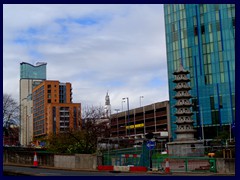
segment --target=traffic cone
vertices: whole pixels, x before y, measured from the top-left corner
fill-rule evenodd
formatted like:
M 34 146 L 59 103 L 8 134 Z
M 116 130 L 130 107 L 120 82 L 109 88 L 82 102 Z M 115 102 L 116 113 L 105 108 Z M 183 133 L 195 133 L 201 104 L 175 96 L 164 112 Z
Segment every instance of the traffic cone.
M 35 151 L 34 156 L 34 158 L 33 167 L 37 167 L 38 166 L 37 153 Z
M 168 157 L 166 160 L 165 171 L 165 173 L 170 173 L 170 167 Z

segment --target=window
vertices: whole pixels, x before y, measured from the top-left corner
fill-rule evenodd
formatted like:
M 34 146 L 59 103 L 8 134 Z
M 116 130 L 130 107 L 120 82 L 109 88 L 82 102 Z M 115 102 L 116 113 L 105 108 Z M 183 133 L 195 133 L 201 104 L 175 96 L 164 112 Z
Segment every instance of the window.
M 201 34 L 205 34 L 205 29 L 204 25 L 201 25 Z
M 223 108 L 223 104 L 222 95 L 219 95 L 219 101 L 221 101 L 217 103 L 219 103 L 219 108 Z
M 210 22 L 208 26 L 209 30 L 209 33 L 212 32 L 212 24 Z
M 216 23 L 216 30 L 219 31 L 220 31 L 220 25 L 219 21 L 217 22 Z
M 215 50 L 214 49 L 213 43 L 210 43 L 210 51 L 211 53 Z
M 175 27 L 175 23 L 172 23 L 172 32 L 175 32 L 176 31 Z
M 197 111 L 198 109 L 197 98 L 192 98 L 192 105 L 193 103 L 192 109 L 193 111 Z
M 225 81 L 224 77 L 224 73 L 220 73 L 220 77 L 221 83 L 224 83 Z
M 198 34 L 198 30 L 196 25 L 194 28 L 194 36 L 197 36 Z
M 210 104 L 211 110 L 214 110 L 215 109 L 214 102 L 214 97 L 212 96 L 210 96 Z
M 235 27 L 235 18 L 232 18 L 232 23 L 234 29 Z
M 219 115 L 218 117 L 218 110 L 213 111 L 211 112 L 212 118 L 212 124 L 218 124 L 219 117 L 218 119 Z
M 219 12 L 217 10 L 216 15 L 216 19 L 218 22 L 219 18 Z
M 208 75 L 205 75 L 204 80 L 205 78 L 205 84 L 212 84 L 212 75 L 210 74 L 206 74 Z
M 175 32 L 173 34 L 173 42 L 178 40 L 178 34 L 179 33 Z
M 205 3 L 203 6 L 203 12 L 206 13 L 207 11 L 207 5 Z
M 196 35 L 194 39 L 195 45 L 198 45 L 198 37 Z
M 197 21 L 196 16 L 193 17 L 194 25 L 195 27 L 197 25 Z

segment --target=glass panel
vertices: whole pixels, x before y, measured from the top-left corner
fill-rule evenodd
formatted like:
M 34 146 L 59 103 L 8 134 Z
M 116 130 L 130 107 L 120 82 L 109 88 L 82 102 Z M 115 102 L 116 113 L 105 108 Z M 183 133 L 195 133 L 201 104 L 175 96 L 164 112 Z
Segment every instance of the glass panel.
M 220 73 L 221 84 L 222 83 L 224 83 L 224 73 Z
M 212 96 L 210 96 L 210 104 L 211 110 L 214 110 L 215 109 L 214 102 L 214 97 Z
M 209 41 L 212 42 L 213 42 L 213 34 L 211 33 L 209 33 Z

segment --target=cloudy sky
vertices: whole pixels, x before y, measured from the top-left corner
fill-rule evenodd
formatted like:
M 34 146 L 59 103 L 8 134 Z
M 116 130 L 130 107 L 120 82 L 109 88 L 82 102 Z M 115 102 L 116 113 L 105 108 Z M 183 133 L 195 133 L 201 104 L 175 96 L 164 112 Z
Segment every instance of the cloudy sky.
M 11 94 L 17 101 L 19 97 L 20 62 L 27 62 L 35 65 L 38 62 L 47 62 L 47 80 L 58 80 L 61 82 L 71 82 L 73 90 L 73 102 L 78 103 L 82 103 L 82 106 L 104 106 L 106 92 L 109 92 L 112 109 L 122 109 L 122 97 L 128 97 L 130 109 L 135 108 L 140 106 L 140 96 L 144 96 L 141 100 L 142 105 L 145 105 L 169 99 L 168 93 L 167 70 L 164 21 L 163 5 L 149 4 L 132 5 L 128 4 L 108 5 L 104 4 L 92 5 L 80 4 L 66 5 L 27 5 L 21 4 L 17 5 L 5 4 L 3 7 L 3 92 Z M 126 103 L 123 103 L 123 107 L 126 111 Z

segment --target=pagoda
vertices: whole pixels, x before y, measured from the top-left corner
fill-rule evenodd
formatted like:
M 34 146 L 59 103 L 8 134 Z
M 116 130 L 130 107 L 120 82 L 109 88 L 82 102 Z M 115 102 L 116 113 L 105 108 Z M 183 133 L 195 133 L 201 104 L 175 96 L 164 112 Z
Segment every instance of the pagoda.
M 176 113 L 174 114 L 176 117 L 176 121 L 175 123 L 177 126 L 175 133 L 176 135 L 176 140 L 172 142 L 168 143 L 168 151 L 170 155 L 177 156 L 203 156 L 204 154 L 204 150 L 203 143 L 202 141 L 198 141 L 194 139 L 194 135 L 196 131 L 193 125 L 194 121 L 192 120 L 192 116 L 193 114 L 191 110 L 192 105 L 191 100 L 192 97 L 189 91 L 192 88 L 188 84 L 190 80 L 187 76 L 190 72 L 189 71 L 184 69 L 181 63 L 180 66 L 178 70 L 173 73 L 174 77 L 176 78 L 172 81 L 177 84 L 176 85 L 174 89 L 175 92 L 176 90 L 176 96 L 175 94 L 174 99 L 176 99 L 176 103 L 174 107 L 176 108 Z

